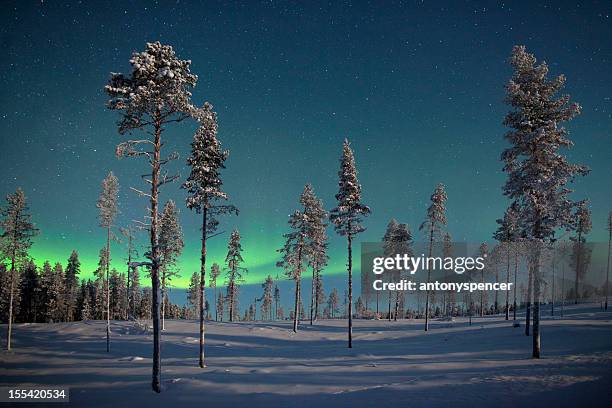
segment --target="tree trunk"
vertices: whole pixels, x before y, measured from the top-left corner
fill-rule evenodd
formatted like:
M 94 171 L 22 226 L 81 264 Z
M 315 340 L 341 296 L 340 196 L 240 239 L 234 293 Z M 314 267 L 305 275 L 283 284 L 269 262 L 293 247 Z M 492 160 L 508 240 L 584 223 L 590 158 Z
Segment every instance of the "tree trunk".
M 425 324 L 424 331 L 428 332 L 429 328 L 429 300 L 430 296 L 429 285 L 431 277 L 431 271 L 428 264 L 427 273 L 427 280 L 425 314 Z M 429 249 L 428 256 L 431 257 L 433 249 L 433 236 L 434 230 L 431 226 L 430 230 Z
M 376 315 L 378 319 L 379 317 L 379 291 L 376 291 Z
M 484 317 L 484 290 L 481 290 L 480 293 L 480 317 Z M 484 269 L 482 269 L 481 276 L 481 283 L 485 284 L 484 283 Z
M 7 333 L 7 350 L 10 351 L 11 349 L 12 328 L 13 314 L 14 292 L 14 285 L 15 263 L 15 251 L 13 248 L 13 255 L 11 258 L 11 267 L 9 279 L 10 279 L 10 283 L 9 306 L 9 311 Z
M 397 321 L 397 317 L 399 312 L 399 296 L 400 292 L 398 291 L 397 290 L 396 295 L 395 309 L 394 314 L 394 321 Z
M 579 295 L 578 293 L 579 281 L 580 259 L 582 248 L 581 236 L 581 232 L 579 232 L 578 235 L 577 249 L 576 262 L 576 267 L 575 288 L 575 304 L 578 304 L 578 299 Z
M 608 307 L 608 292 L 609 282 L 610 260 L 611 255 L 612 237 L 612 225 L 610 225 L 609 228 L 609 239 L 608 252 L 607 265 L 606 274 L 605 295 L 605 303 L 604 310 L 607 311 Z
M 310 317 L 310 325 L 313 325 L 314 317 L 314 308 L 316 285 L 316 278 L 315 269 L 313 266 L 312 275 L 311 296 Z
M 529 269 L 528 276 L 528 290 L 526 304 L 526 312 L 525 335 L 528 336 L 530 335 L 530 329 L 531 307 L 532 292 L 533 284 L 533 268 L 531 263 L 528 268 Z
M 533 324 L 533 347 L 532 358 L 540 358 L 541 347 L 540 330 L 540 264 L 540 260 L 539 249 L 535 250 L 538 251 L 534 261 L 535 265 L 533 267 L 534 271 L 533 276 L 534 293 L 534 297 Z
M 390 322 L 392 318 L 391 309 L 391 292 L 389 289 L 388 294 L 388 321 Z
M 151 256 L 152 301 L 151 309 L 153 325 L 153 355 L 152 378 L 152 389 L 157 393 L 161 392 L 161 353 L 160 312 L 160 299 L 159 264 L 158 229 L 158 196 L 160 165 L 161 135 L 161 116 L 158 111 L 155 115 L 155 124 L 154 155 L 152 163 L 152 182 L 150 203 L 151 205 L 151 219 L 150 234 Z
M 203 213 L 202 222 L 202 232 L 201 255 L 200 285 L 199 292 L 199 307 L 200 311 L 199 322 L 199 366 L 204 369 L 205 366 L 205 351 L 204 347 L 205 339 L 205 327 L 204 323 L 205 317 L 205 286 L 206 264 L 206 244 L 207 208 L 205 204 L 202 213 Z
M 320 276 L 320 271 L 317 270 L 316 274 L 316 278 L 315 299 L 315 306 L 314 320 L 315 322 L 318 318 L 319 314 L 319 305 L 320 301 L 319 296 Z
M 349 233 L 347 236 L 348 246 L 348 308 L 348 348 L 352 348 L 352 285 L 352 245 L 351 226 L 349 221 L 348 229 Z
M 107 352 L 110 352 L 110 281 L 109 276 L 110 272 L 110 224 L 107 227 L 107 234 L 106 257 L 106 312 L 107 316 L 106 329 L 106 340 Z
M 507 252 L 507 266 L 506 283 L 507 287 L 508 287 L 510 279 L 510 250 L 509 243 L 506 244 L 508 245 Z M 510 291 L 506 290 L 505 309 L 505 320 L 509 320 L 509 292 Z
M 516 321 L 517 307 L 517 287 L 518 283 L 517 279 L 518 267 L 518 256 L 516 252 L 515 252 L 514 257 L 514 284 L 513 305 L 513 320 Z M 516 251 L 516 247 L 515 250 Z
M 229 296 L 229 321 L 233 323 L 234 313 L 234 287 L 235 281 L 234 283 L 233 273 L 232 276 L 229 287 L 230 291 Z
M 162 267 L 161 288 L 161 330 L 165 332 L 165 322 L 166 296 L 167 298 L 166 291 L 166 274 L 165 267 Z
M 554 316 L 555 298 L 555 263 L 554 256 L 553 254 L 552 271 L 552 291 L 551 296 L 552 300 L 551 305 L 551 316 Z
M 298 330 L 299 311 L 300 293 L 300 279 L 296 275 L 295 280 L 295 296 L 294 313 L 293 330 L 296 334 Z

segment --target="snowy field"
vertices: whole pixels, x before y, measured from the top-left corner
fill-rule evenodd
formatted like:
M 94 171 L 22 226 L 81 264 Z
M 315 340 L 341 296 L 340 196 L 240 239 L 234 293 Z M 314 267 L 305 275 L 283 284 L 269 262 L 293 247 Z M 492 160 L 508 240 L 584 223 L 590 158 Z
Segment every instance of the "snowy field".
M 346 349 L 346 321 L 320 321 L 313 327 L 303 324 L 298 335 L 291 332 L 291 322 L 211 323 L 207 326 L 207 369 L 197 368 L 198 339 L 196 321 L 168 321 L 163 335 L 162 356 L 163 394 L 157 395 L 150 390 L 151 357 L 151 336 L 129 322 L 114 322 L 111 354 L 105 351 L 104 322 L 16 325 L 14 332 L 14 351 L 0 353 L 0 384 L 64 384 L 71 388 L 71 407 L 153 407 L 206 406 L 262 407 L 289 406 L 304 407 L 345 406 L 476 407 L 612 406 L 612 312 L 604 313 L 593 307 L 566 308 L 565 319 L 543 317 L 543 359 L 530 359 L 531 339 L 524 335 L 524 326 L 515 328 L 501 318 L 474 319 L 471 328 L 463 318 L 453 322 L 434 321 L 428 334 L 422 331 L 422 321 L 405 320 L 397 322 L 356 320 L 355 325 L 354 349 Z M 544 314 L 549 315 L 549 308 L 544 306 Z

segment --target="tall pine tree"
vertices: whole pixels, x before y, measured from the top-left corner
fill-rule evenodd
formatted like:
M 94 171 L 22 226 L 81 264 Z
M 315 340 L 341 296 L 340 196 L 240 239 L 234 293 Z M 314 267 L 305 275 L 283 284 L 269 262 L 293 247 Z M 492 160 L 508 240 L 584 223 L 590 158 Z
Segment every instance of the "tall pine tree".
M 343 152 L 340 160 L 341 166 L 338 173 L 339 177 L 339 190 L 335 197 L 337 201 L 337 206 L 330 213 L 330 220 L 334 225 L 336 233 L 347 238 L 347 248 L 348 290 L 348 348 L 352 348 L 352 247 L 352 243 L 354 236 L 366 230 L 362 225 L 362 218 L 370 214 L 370 208 L 361 202 L 361 186 L 357 178 L 357 171 L 354 156 L 349 142 L 345 139 L 343 146 Z
M 109 289 L 110 259 L 110 242 L 113 237 L 111 229 L 112 229 L 114 220 L 118 212 L 118 203 L 117 205 L 119 187 L 118 180 L 111 171 L 102 182 L 102 189 L 96 205 L 99 210 L 99 216 L 100 226 L 105 229 L 106 235 L 106 263 L 105 267 L 106 273 L 106 314 L 107 318 L 106 331 L 106 340 L 107 352 L 110 352 L 110 293 Z
M 202 292 L 200 299 L 201 303 L 199 309 L 200 318 L 199 355 L 199 367 L 205 367 L 204 341 L 205 333 L 204 320 L 205 284 L 207 245 L 207 239 L 216 232 L 219 223 L 218 216 L 223 214 L 238 213 L 236 207 L 223 203 L 228 200 L 227 194 L 222 191 L 222 183 L 220 171 L 225 168 L 225 162 L 230 152 L 222 149 L 221 145 L 216 136 L 218 131 L 217 116 L 212 107 L 209 103 L 205 103 L 198 117 L 200 125 L 195 134 L 191 144 L 192 150 L 187 162 L 191 169 L 190 174 L 183 186 L 189 192 L 186 204 L 188 208 L 195 209 L 198 214 L 202 214 L 200 264 L 200 288 Z
M 428 256 L 431 257 L 433 253 L 434 244 L 440 237 L 442 231 L 442 227 L 446 225 L 446 204 L 447 196 L 444 185 L 441 183 L 437 185 L 431 197 L 431 204 L 428 209 L 426 221 L 422 223 L 419 229 L 427 233 L 428 249 Z M 426 293 L 425 316 L 425 325 L 424 330 L 429 331 L 430 303 L 431 291 L 427 289 Z M 431 278 L 431 269 L 428 267 L 427 274 L 427 284 L 429 285 Z
M 587 175 L 588 169 L 584 166 L 570 163 L 560 149 L 570 148 L 573 144 L 568 138 L 568 132 L 561 124 L 570 120 L 580 113 L 580 105 L 570 102 L 569 95 L 555 96 L 565 85 L 565 77 L 560 75 L 552 80 L 548 80 L 548 65 L 543 62 L 536 66 L 536 58 L 527 52 L 524 46 L 514 46 L 510 62 L 514 71 L 506 87 L 507 95 L 506 101 L 513 109 L 506 117 L 503 123 L 510 129 L 504 137 L 511 145 L 501 155 L 508 178 L 503 189 L 505 195 L 517 202 L 522 233 L 529 242 L 531 247 L 530 266 L 534 276 L 533 358 L 539 358 L 541 352 L 539 314 L 542 276 L 540 269 L 542 245 L 554 238 L 557 228 L 572 229 L 572 213 L 577 204 L 570 199 L 571 190 L 566 186 L 579 175 Z
M 152 288 L 153 350 L 152 387 L 155 392 L 161 392 L 160 278 L 159 273 L 161 258 L 158 242 L 159 230 L 159 189 L 163 185 L 179 178 L 162 173 L 162 167 L 178 156 L 174 153 L 162 159 L 161 153 L 163 133 L 171 123 L 180 122 L 192 117 L 197 117 L 200 111 L 191 102 L 192 91 L 197 81 L 197 76 L 190 72 L 191 61 L 178 59 L 172 47 L 157 42 L 147 43 L 144 52 L 134 53 L 130 61 L 132 68 L 130 75 L 113 74 L 105 90 L 110 97 L 107 108 L 121 112 L 121 119 L 118 124 L 118 131 L 122 135 L 140 132 L 144 137 L 126 140 L 117 146 L 116 153 L 117 157 L 145 157 L 150 167 L 151 173 L 142 177 L 151 191 L 134 190 L 150 200 L 148 222 L 143 226 L 148 229 L 150 238 L 150 249 L 147 255 L 150 261 Z
M 28 255 L 28 251 L 32 244 L 32 238 L 37 235 L 38 231 L 32 223 L 24 192 L 18 188 L 15 193 L 9 194 L 6 198 L 6 206 L 0 210 L 0 229 L 2 232 L 0 235 L 0 252 L 1 258 L 10 260 L 10 269 L 8 270 L 9 290 L 8 318 L 6 344 L 7 350 L 11 350 L 11 346 L 13 315 L 13 306 L 17 284 L 17 272 L 19 267 L 26 259 Z

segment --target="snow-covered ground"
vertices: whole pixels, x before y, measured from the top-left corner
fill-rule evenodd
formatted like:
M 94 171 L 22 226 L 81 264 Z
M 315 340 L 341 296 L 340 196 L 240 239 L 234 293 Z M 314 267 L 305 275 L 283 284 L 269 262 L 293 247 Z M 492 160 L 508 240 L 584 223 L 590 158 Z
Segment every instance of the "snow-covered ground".
M 298 334 L 291 333 L 291 322 L 209 323 L 207 327 L 207 369 L 197 368 L 198 328 L 196 321 L 167 321 L 162 344 L 163 393 L 158 395 L 150 391 L 151 337 L 130 322 L 114 322 L 111 353 L 106 353 L 104 322 L 16 325 L 14 332 L 14 351 L 0 353 L 0 384 L 57 384 L 71 387 L 71 407 L 154 407 L 205 406 L 261 407 L 390 406 L 515 407 L 612 406 L 612 312 L 604 313 L 593 305 L 566 308 L 565 318 L 543 318 L 543 359 L 531 360 L 531 338 L 524 335 L 524 325 L 517 329 L 501 318 L 474 319 L 471 327 L 464 318 L 451 322 L 435 321 L 427 334 L 422 331 L 423 321 L 355 321 L 353 349 L 346 349 L 346 320 L 318 321 L 314 327 L 303 323 Z

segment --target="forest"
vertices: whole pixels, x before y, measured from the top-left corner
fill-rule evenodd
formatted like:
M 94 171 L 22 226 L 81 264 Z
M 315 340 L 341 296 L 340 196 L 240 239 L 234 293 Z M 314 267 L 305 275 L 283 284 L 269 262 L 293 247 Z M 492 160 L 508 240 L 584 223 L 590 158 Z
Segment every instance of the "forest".
M 435 328 L 432 322 L 467 318 L 498 316 L 511 321 L 532 339 L 528 355 L 538 360 L 543 352 L 541 316 L 563 313 L 564 307 L 589 302 L 601 303 L 601 309 L 608 311 L 608 282 L 612 236 L 612 210 L 605 223 L 592 223 L 587 195 L 570 187 L 576 178 L 589 175 L 588 167 L 570 161 L 566 152 L 574 145 L 564 124 L 581 114 L 580 105 L 561 93 L 567 79 L 562 75 L 550 78 L 547 64 L 539 61 L 522 46 L 513 47 L 509 61 L 513 73 L 505 85 L 508 113 L 504 119 L 506 148 L 499 155 L 507 179 L 501 189 L 509 204 L 497 221 L 498 230 L 490 232 L 495 244 L 482 243 L 474 256 L 488 256 L 487 269 L 466 272 L 468 282 L 513 284 L 513 291 L 423 291 L 410 298 L 400 290 L 371 295 L 355 293 L 355 280 L 360 278 L 353 261 L 359 254 L 358 240 L 373 209 L 363 202 L 356 158 L 348 138 L 337 148 L 340 153 L 336 202 L 328 208 L 316 194 L 314 185 L 306 183 L 287 224 L 283 247 L 276 249 L 276 266 L 295 288 L 282 296 L 291 300 L 291 308 L 283 309 L 279 283 L 270 275 L 261 283 L 260 296 L 253 302 L 240 297 L 249 266 L 242 255 L 241 231 L 233 229 L 227 237 L 225 264 L 209 263 L 207 243 L 241 214 L 224 189 L 222 179 L 229 153 L 218 138 L 218 116 L 210 102 L 196 103 L 191 95 L 199 77 L 190 70 L 191 61 L 178 56 L 172 46 L 153 41 L 130 58 L 131 73 L 113 73 L 104 90 L 108 98 L 109 121 L 117 118 L 117 159 L 134 160 L 134 174 L 144 173 L 141 185 L 127 187 L 148 203 L 148 211 L 130 225 L 116 225 L 120 182 L 112 171 L 101 181 L 98 198 L 91 203 L 97 207 L 101 239 L 98 266 L 91 279 L 81 278 L 78 242 L 64 264 L 31 258 L 29 251 L 39 232 L 28 206 L 27 193 L 17 188 L 1 205 L 0 313 L 7 351 L 12 349 L 11 339 L 26 323 L 50 323 L 100 320 L 104 323 L 106 352 L 112 351 L 116 327 L 127 321 L 151 334 L 152 375 L 151 386 L 156 393 L 161 392 L 162 341 L 168 320 L 184 319 L 197 328 L 198 340 L 191 350 L 201 369 L 215 349 L 206 347 L 207 325 L 246 322 L 288 320 L 295 335 L 321 320 L 341 320 L 346 326 L 346 347 L 360 347 L 353 335 L 354 320 L 417 320 L 425 332 Z M 422 239 L 428 255 L 452 256 L 452 237 L 447 228 L 447 188 L 442 181 L 433 187 L 428 208 L 423 208 L 423 223 L 413 230 L 408 224 L 391 219 L 381 240 L 385 257 L 413 253 L 414 244 Z M 186 303 L 173 304 L 167 292 L 181 271 L 177 262 L 185 248 L 183 229 L 192 228 L 200 233 L 200 270 L 191 274 Z M 187 163 L 191 172 L 185 179 L 169 173 L 166 166 L 179 156 L 164 149 L 167 129 L 187 120 L 197 125 Z M 329 260 L 328 243 L 330 233 L 338 234 L 346 243 L 346 287 L 324 288 L 324 278 Z M 604 282 L 589 282 L 594 252 L 588 237 L 593 228 L 608 230 L 606 277 Z M 197 213 L 200 225 L 180 225 L 178 215 L 182 209 Z M 166 197 L 163 186 L 178 182 L 185 196 Z M 111 257 L 128 259 L 123 270 L 111 268 Z M 146 250 L 140 254 L 135 243 L 139 235 L 146 237 Z M 206 299 L 205 288 L 213 289 L 213 299 Z M 111 243 L 124 251 L 111 251 Z M 433 280 L 427 268 L 426 282 Z

